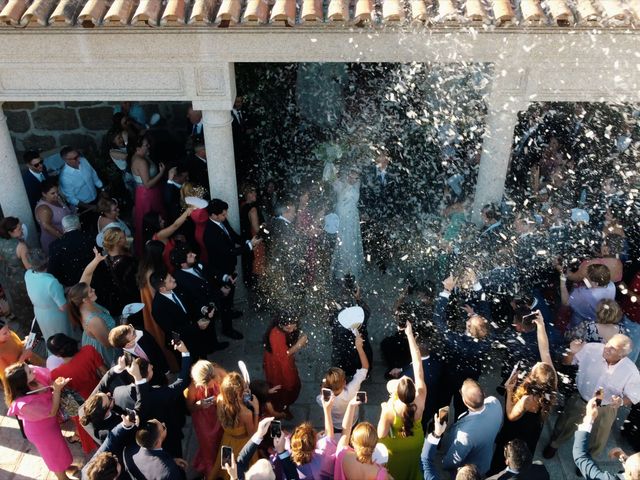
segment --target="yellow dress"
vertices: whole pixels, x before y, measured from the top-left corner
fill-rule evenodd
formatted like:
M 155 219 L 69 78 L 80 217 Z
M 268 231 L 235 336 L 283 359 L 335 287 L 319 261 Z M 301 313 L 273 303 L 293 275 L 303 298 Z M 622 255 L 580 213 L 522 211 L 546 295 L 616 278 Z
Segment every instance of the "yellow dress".
M 401 417 L 394 411 L 394 419 L 387 437 L 380 439 L 380 443 L 383 443 L 389 451 L 389 460 L 387 466 L 387 470 L 395 479 L 412 480 L 423 480 L 423 475 L 420 468 L 420 464 L 419 460 L 424 442 L 424 434 L 421 422 L 420 420 L 415 420 L 413 426 L 413 435 L 409 437 L 401 437 L 400 433 L 402 429 L 403 422 Z
M 14 331 L 10 331 L 10 335 L 6 342 L 0 344 L 0 381 L 4 382 L 4 369 L 17 362 L 23 351 L 23 342 Z M 28 363 L 38 366 L 44 366 L 44 362 L 37 354 L 33 353 Z
M 224 432 L 220 446 L 230 446 L 233 450 L 235 458 L 237 459 L 240 452 L 250 438 L 244 425 L 240 425 L 232 428 L 224 428 Z M 230 478 L 226 471 L 221 466 L 220 450 L 218 450 L 213 468 L 207 477 L 207 480 L 215 480 L 218 478 L 224 478 L 225 480 L 229 480 Z M 251 465 L 257 461 L 257 452 L 252 459 L 249 465 Z

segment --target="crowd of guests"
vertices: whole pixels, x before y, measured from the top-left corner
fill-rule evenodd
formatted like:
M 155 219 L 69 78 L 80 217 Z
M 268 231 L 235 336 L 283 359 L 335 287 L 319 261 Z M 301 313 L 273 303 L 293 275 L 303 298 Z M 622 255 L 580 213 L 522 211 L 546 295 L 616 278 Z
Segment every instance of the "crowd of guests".
M 559 411 L 542 456 L 552 458 L 561 444 L 573 438 L 576 466 L 586 478 L 608 478 L 592 459 L 603 452 L 621 405 L 640 405 L 640 373 L 635 365 L 640 351 L 639 271 L 632 186 L 608 181 L 600 202 L 589 207 L 560 173 L 564 165 L 545 163 L 548 172 L 533 174 L 534 189 L 517 210 L 508 202 L 483 207 L 481 228 L 469 222 L 465 183 L 447 185 L 436 243 L 421 269 L 408 271 L 402 264 L 403 246 L 394 241 L 398 219 L 390 200 L 402 190 L 391 153 L 382 148 L 365 170 L 347 169 L 348 221 L 364 225 L 359 248 L 342 249 L 330 184 L 310 182 L 289 193 L 272 184 L 262 191 L 247 178 L 241 189 L 240 232 L 235 232 L 227 218 L 230 199 L 210 199 L 201 113 L 189 108 L 187 144 L 177 149 L 130 103 L 119 108 L 108 136 L 108 155 L 121 174 L 121 189 L 104 184 L 89 161 L 71 146 L 60 150 L 61 169 L 47 173 L 38 152 L 25 153 L 25 182 L 38 224 L 42 251 L 28 248 L 20 220 L 9 215 L 0 221 L 1 282 L 8 301 L 0 304 L 0 368 L 6 404 L 49 468 L 61 480 L 77 474 L 89 479 L 181 479 L 189 472 L 208 479 L 414 479 L 549 478 L 545 466 L 532 461 L 545 423 Z M 324 420 L 321 431 L 307 421 L 288 431 L 281 424 L 295 418 L 291 409 L 303 389 L 295 357 L 310 341 L 300 322 L 314 304 L 326 319 L 313 327 L 326 329 L 331 339 L 330 365 L 317 389 Z M 263 379 L 249 379 L 244 364 L 237 369 L 211 360 L 243 335 L 233 324 L 243 313 L 235 309 L 234 294 L 242 278 L 255 309 L 266 309 L 272 319 L 263 336 Z M 404 287 L 393 308 L 393 322 L 386 338 L 371 338 L 370 320 L 380 315 L 368 306 L 362 280 L 366 268 Z M 377 425 L 364 421 L 360 406 L 368 402 L 366 387 L 373 363 L 372 342 L 380 342 L 389 399 L 382 403 Z M 633 406 L 623 433 L 640 448 L 640 411 Z M 611 454 L 622 459 L 628 479 L 640 476 L 640 457 L 616 450 Z M 80 473 L 73 471 L 69 442 L 80 442 L 88 460 Z M 194 456 L 183 450 L 183 429 L 190 415 L 198 446 Z M 503 378 L 495 394 L 483 385 L 486 373 Z M 59 424 L 63 418 L 74 421 L 75 435 L 65 439 Z M 337 251 L 350 256 L 342 265 L 358 265 L 356 272 L 336 267 Z M 43 339 L 43 356 L 34 353 L 33 337 Z M 239 103 L 233 122 L 245 122 Z

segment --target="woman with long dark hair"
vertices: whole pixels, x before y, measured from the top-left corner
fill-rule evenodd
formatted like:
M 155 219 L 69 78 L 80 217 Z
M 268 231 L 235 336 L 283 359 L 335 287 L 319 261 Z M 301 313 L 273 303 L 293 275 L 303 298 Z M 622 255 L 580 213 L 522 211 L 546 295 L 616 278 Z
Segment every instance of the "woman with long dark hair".
M 24 278 L 25 270 L 30 269 L 29 249 L 23 237 L 24 233 L 19 218 L 9 216 L 0 221 L 0 282 L 6 294 L 12 311 L 16 313 L 25 326 L 31 320 L 28 308 L 29 303 Z
M 58 420 L 58 411 L 60 406 L 61 392 L 70 379 L 61 377 L 52 382 L 50 372 L 46 368 L 30 366 L 24 363 L 16 363 L 5 369 L 5 401 L 8 407 L 7 415 L 17 416 L 23 423 L 24 433 L 28 440 L 35 446 L 46 465 L 56 476 L 60 480 L 70 480 L 65 471 L 72 465 L 73 458 L 68 445 L 62 434 Z
M 541 361 L 535 364 L 522 382 L 518 386 L 518 371 L 514 372 L 505 384 L 506 393 L 505 414 L 505 420 L 496 440 L 496 447 L 492 463 L 491 473 L 504 469 L 504 458 L 503 454 L 504 446 L 510 441 L 516 438 L 525 441 L 530 451 L 534 453 L 545 422 L 549 415 L 552 408 L 556 401 L 558 388 L 556 372 L 553 365 L 549 349 L 549 344 L 542 315 L 538 310 L 534 322 L 537 328 L 537 339 Z
M 296 401 L 300 393 L 301 383 L 295 361 L 295 354 L 308 344 L 308 337 L 300 332 L 298 319 L 292 315 L 284 312 L 275 317 L 265 334 L 263 341 L 265 350 L 263 360 L 263 365 L 267 382 L 271 388 L 280 385 L 280 389 L 272 395 L 272 402 L 275 409 L 281 411 L 285 411 L 290 414 L 288 407 Z
M 68 207 L 59 196 L 58 184 L 56 179 L 48 178 L 40 183 L 41 198 L 37 203 L 34 210 L 34 215 L 41 228 L 40 237 L 41 248 L 45 252 L 49 252 L 49 245 L 55 240 L 63 236 L 64 231 L 62 227 L 62 217 L 75 213 L 75 208 Z
M 419 463 L 414 460 L 420 456 L 424 440 L 424 434 L 421 421 L 427 393 L 421 356 L 412 329 L 411 323 L 407 321 L 405 332 L 408 340 L 410 350 L 415 381 L 406 376 L 396 380 L 392 380 L 387 383 L 387 389 L 390 395 L 389 401 L 382 403 L 382 410 L 377 429 L 377 433 L 380 438 L 381 443 L 385 444 L 389 451 L 389 461 L 387 467 L 391 475 L 395 478 L 401 478 L 409 480 L 417 480 L 423 478 Z

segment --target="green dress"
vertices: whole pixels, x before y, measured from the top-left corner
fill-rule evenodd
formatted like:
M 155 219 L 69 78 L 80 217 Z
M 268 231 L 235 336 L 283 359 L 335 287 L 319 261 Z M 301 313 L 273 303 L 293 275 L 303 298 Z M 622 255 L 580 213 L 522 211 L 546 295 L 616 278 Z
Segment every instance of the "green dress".
M 0 284 L 1 284 L 13 313 L 17 316 L 21 324 L 27 328 L 33 317 L 33 312 L 26 288 L 25 281 L 25 269 L 21 259 L 17 257 L 16 251 L 20 240 L 16 238 L 12 238 L 8 239 L 0 238 Z
M 89 345 L 93 346 L 100 354 L 104 361 L 105 365 L 110 366 L 115 362 L 115 349 L 111 347 L 106 347 L 103 345 L 96 339 L 88 334 L 86 329 L 89 322 L 96 316 L 102 320 L 109 331 L 115 327 L 116 325 L 114 320 L 107 310 L 103 307 L 95 303 L 98 311 L 91 312 L 83 322 L 84 329 L 81 342 L 82 346 Z
M 397 414 L 394 408 L 394 419 L 387 437 L 380 439 L 380 443 L 384 444 L 389 451 L 389 460 L 387 466 L 387 470 L 394 479 L 411 480 L 423 480 L 423 475 L 420 466 L 420 457 L 424 441 L 424 434 L 421 421 L 415 419 L 413 427 L 413 435 L 409 437 L 401 437 L 400 434 L 403 424 L 402 417 Z

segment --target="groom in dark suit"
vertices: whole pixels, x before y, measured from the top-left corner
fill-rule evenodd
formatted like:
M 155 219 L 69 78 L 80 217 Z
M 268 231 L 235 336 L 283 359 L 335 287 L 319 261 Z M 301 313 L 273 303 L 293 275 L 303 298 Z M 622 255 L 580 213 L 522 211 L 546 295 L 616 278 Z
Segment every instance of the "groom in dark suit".
M 244 252 L 253 250 L 253 246 L 260 242 L 259 238 L 255 237 L 250 240 L 245 241 L 233 230 L 227 219 L 228 204 L 221 199 L 212 199 L 209 203 L 207 210 L 209 217 L 204 233 L 204 244 L 208 254 L 208 274 L 212 280 L 229 288 L 229 293 L 221 300 L 222 333 L 226 336 L 233 339 L 242 339 L 243 335 L 232 327 L 232 319 L 240 317 L 242 312 L 233 310 L 233 302 L 237 277 L 236 267 L 237 263 L 237 257 Z
M 27 170 L 23 172 L 22 176 L 29 201 L 32 212 L 41 196 L 40 184 L 48 178 L 40 153 L 32 150 L 24 153 L 23 158 L 24 162 L 27 166 Z
M 374 165 L 365 169 L 361 178 L 360 201 L 360 211 L 363 222 L 362 226 L 363 242 L 365 253 L 375 260 L 380 270 L 384 273 L 391 258 L 393 247 L 390 242 L 391 232 L 394 227 L 393 220 L 398 213 L 395 201 L 397 186 L 397 176 L 389 171 L 390 159 L 387 153 L 379 152 Z

